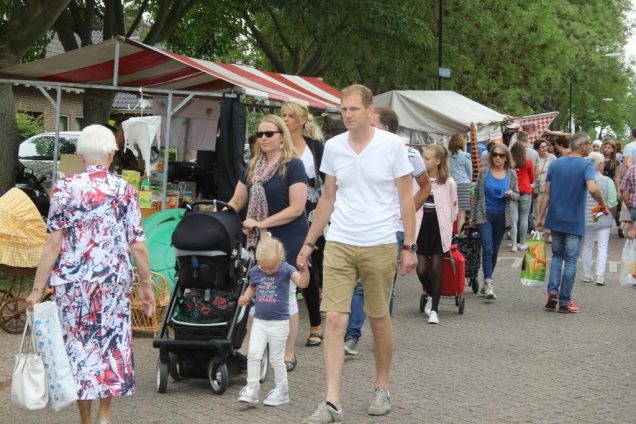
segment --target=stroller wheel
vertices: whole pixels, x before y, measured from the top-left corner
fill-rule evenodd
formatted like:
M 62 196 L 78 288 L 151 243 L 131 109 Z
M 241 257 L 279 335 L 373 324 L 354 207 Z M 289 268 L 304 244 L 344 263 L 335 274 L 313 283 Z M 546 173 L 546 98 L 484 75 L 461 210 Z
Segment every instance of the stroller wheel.
M 267 379 L 269 368 L 269 345 L 266 345 L 263 355 L 263 357 L 261 361 L 260 374 L 259 380 L 261 384 L 265 382 Z
M 225 363 L 221 364 L 217 364 L 214 360 L 210 360 L 208 368 L 208 377 L 211 388 L 214 393 L 219 395 L 225 392 L 229 385 L 229 374 L 227 366 Z
M 472 292 L 475 294 L 477 294 L 479 289 L 479 283 L 477 277 L 470 277 L 470 284 L 472 288 Z
M 169 353 L 169 373 L 173 380 L 176 381 L 180 381 L 181 379 L 180 372 L 179 359 L 177 355 L 173 353 Z
M 158 393 L 165 393 L 167 388 L 168 378 L 168 362 L 161 362 L 161 357 L 158 358 L 156 369 L 156 388 Z

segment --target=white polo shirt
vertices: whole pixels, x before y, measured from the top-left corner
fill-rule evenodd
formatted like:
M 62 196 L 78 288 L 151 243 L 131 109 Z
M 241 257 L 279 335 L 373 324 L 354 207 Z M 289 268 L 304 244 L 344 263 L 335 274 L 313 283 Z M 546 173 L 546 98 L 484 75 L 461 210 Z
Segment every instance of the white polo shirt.
M 360 154 L 356 154 L 348 143 L 349 131 L 341 134 L 329 140 L 325 145 L 320 171 L 335 177 L 337 186 L 335 205 L 326 239 L 356 246 L 372 246 L 395 243 L 395 232 L 401 230 L 399 210 L 395 208 L 394 200 L 398 197 L 395 179 L 413 172 L 404 144 L 398 136 L 375 128 L 373 138 Z

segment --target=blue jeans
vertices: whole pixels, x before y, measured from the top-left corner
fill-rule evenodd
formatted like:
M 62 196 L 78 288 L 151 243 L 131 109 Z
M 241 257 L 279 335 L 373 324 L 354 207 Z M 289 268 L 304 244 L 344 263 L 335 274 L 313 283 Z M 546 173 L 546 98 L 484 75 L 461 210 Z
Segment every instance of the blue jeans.
M 560 306 L 566 307 L 571 299 L 571 294 L 576 273 L 577 262 L 579 254 L 580 243 L 582 238 L 581 236 L 558 232 L 551 232 L 552 238 L 552 256 L 548 286 L 547 288 L 548 294 L 558 294 Z
M 494 211 L 486 210 L 486 223 L 478 224 L 478 230 L 480 234 L 482 247 L 482 269 L 485 282 L 491 283 L 493 274 L 496 264 L 499 250 L 505 231 L 505 211 Z
M 345 335 L 345 340 L 352 339 L 357 342 L 361 336 L 361 330 L 365 320 L 366 316 L 363 306 L 364 306 L 364 294 L 362 285 L 360 280 L 358 280 L 354 288 L 350 311 L 349 320 Z M 398 253 L 398 261 L 404 241 L 404 235 L 403 231 L 398 231 L 396 234 Z M 395 279 L 394 279 L 389 308 L 390 315 L 393 315 L 393 310 L 395 295 Z

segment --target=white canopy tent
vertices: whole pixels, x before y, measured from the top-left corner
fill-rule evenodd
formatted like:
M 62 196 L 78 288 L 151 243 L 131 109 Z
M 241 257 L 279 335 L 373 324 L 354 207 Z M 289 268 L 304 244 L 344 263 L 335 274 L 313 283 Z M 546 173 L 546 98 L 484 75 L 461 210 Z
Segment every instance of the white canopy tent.
M 374 97 L 375 106 L 390 107 L 397 113 L 400 123 L 399 133 L 409 139 L 411 144 L 425 144 L 432 139 L 446 139 L 456 133 L 467 133 L 472 122 L 477 125 L 479 141 L 490 139 L 491 126 L 499 129 L 501 123 L 512 117 L 502 114 L 453 91 L 396 90 L 387 92 Z

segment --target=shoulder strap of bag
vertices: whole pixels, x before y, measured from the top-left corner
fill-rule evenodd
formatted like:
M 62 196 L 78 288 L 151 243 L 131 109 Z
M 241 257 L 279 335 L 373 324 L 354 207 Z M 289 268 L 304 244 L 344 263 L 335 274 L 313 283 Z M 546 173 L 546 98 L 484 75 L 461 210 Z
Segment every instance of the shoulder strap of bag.
M 27 309 L 27 319 L 25 324 L 21 341 L 18 355 L 21 356 L 24 351 L 24 343 L 28 329 L 31 328 L 30 343 L 31 341 L 31 348 L 34 349 L 33 337 L 32 324 L 32 318 L 33 320 L 32 313 Z M 16 371 L 20 361 L 16 361 L 14 368 L 14 372 Z M 28 351 L 28 345 L 27 347 L 27 353 Z

